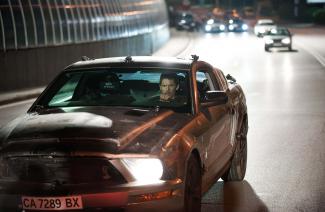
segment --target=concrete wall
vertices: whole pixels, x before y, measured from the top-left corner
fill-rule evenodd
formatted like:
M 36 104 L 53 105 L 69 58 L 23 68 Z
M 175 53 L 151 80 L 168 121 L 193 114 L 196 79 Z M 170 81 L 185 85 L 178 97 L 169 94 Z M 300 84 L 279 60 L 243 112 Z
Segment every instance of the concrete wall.
M 167 25 L 165 25 L 154 30 L 150 33 L 143 34 L 127 38 L 115 39 L 111 40 L 79 44 L 36 48 L 25 49 L 21 50 L 11 50 L 4 52 L 0 52 L 0 93 L 12 90 L 16 90 L 37 87 L 46 85 L 66 66 L 72 63 L 80 60 L 81 56 L 85 55 L 91 58 L 131 55 L 150 55 L 165 43 L 169 38 L 169 29 Z

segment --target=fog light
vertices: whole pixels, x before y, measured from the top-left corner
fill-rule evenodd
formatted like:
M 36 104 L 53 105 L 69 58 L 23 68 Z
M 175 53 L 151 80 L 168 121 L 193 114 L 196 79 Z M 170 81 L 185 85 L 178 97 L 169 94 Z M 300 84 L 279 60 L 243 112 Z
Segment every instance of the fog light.
M 180 197 L 183 195 L 181 190 L 179 189 L 175 189 L 177 190 L 170 190 L 158 192 L 143 194 L 131 196 L 130 195 L 128 200 L 129 204 L 136 204 L 140 202 L 142 202 L 158 200 L 174 197 Z

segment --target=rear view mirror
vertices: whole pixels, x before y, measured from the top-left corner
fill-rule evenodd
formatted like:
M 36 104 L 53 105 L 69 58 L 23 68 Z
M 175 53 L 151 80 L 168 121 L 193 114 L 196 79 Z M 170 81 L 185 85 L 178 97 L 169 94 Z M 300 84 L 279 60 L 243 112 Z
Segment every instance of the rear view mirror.
M 227 92 L 221 91 L 207 91 L 205 94 L 202 102 L 203 106 L 211 106 L 215 105 L 226 104 L 228 101 L 228 97 L 226 93 Z

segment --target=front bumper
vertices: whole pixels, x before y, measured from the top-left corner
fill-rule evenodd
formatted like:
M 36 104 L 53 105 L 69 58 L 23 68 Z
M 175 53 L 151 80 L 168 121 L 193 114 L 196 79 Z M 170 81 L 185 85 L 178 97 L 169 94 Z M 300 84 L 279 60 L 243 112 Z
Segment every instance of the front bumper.
M 274 43 L 270 44 L 265 44 L 265 47 L 270 48 L 288 48 L 292 45 L 291 44 L 277 43 Z
M 51 184 L 27 183 L 7 183 L 0 182 L 0 211 L 22 211 L 22 196 L 42 197 L 81 196 L 83 205 L 83 211 L 101 210 L 105 211 L 108 209 L 126 211 L 181 211 L 183 207 L 183 181 L 179 180 L 161 181 L 156 183 L 145 185 L 134 183 L 121 184 L 121 185 L 113 187 L 97 184 L 71 185 L 62 185 L 55 187 Z

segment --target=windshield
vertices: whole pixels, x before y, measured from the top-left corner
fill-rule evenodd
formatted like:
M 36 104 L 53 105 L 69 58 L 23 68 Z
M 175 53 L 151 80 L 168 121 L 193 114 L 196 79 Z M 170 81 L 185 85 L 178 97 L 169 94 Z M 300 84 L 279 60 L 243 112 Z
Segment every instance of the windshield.
M 259 25 L 263 26 L 267 26 L 274 25 L 274 23 L 269 23 L 271 22 L 267 23 L 260 23 Z
M 142 107 L 161 107 L 179 109 L 184 112 L 189 112 L 190 108 L 189 100 L 188 77 L 187 71 L 179 70 L 143 69 L 134 69 L 117 68 L 113 69 L 108 69 L 88 70 L 68 72 L 63 73 L 55 82 L 42 98 L 39 104 L 45 107 L 65 107 L 88 106 L 119 106 Z
M 286 29 L 276 28 L 278 29 L 273 29 L 267 32 L 267 35 L 288 35 L 290 34 L 288 30 Z

